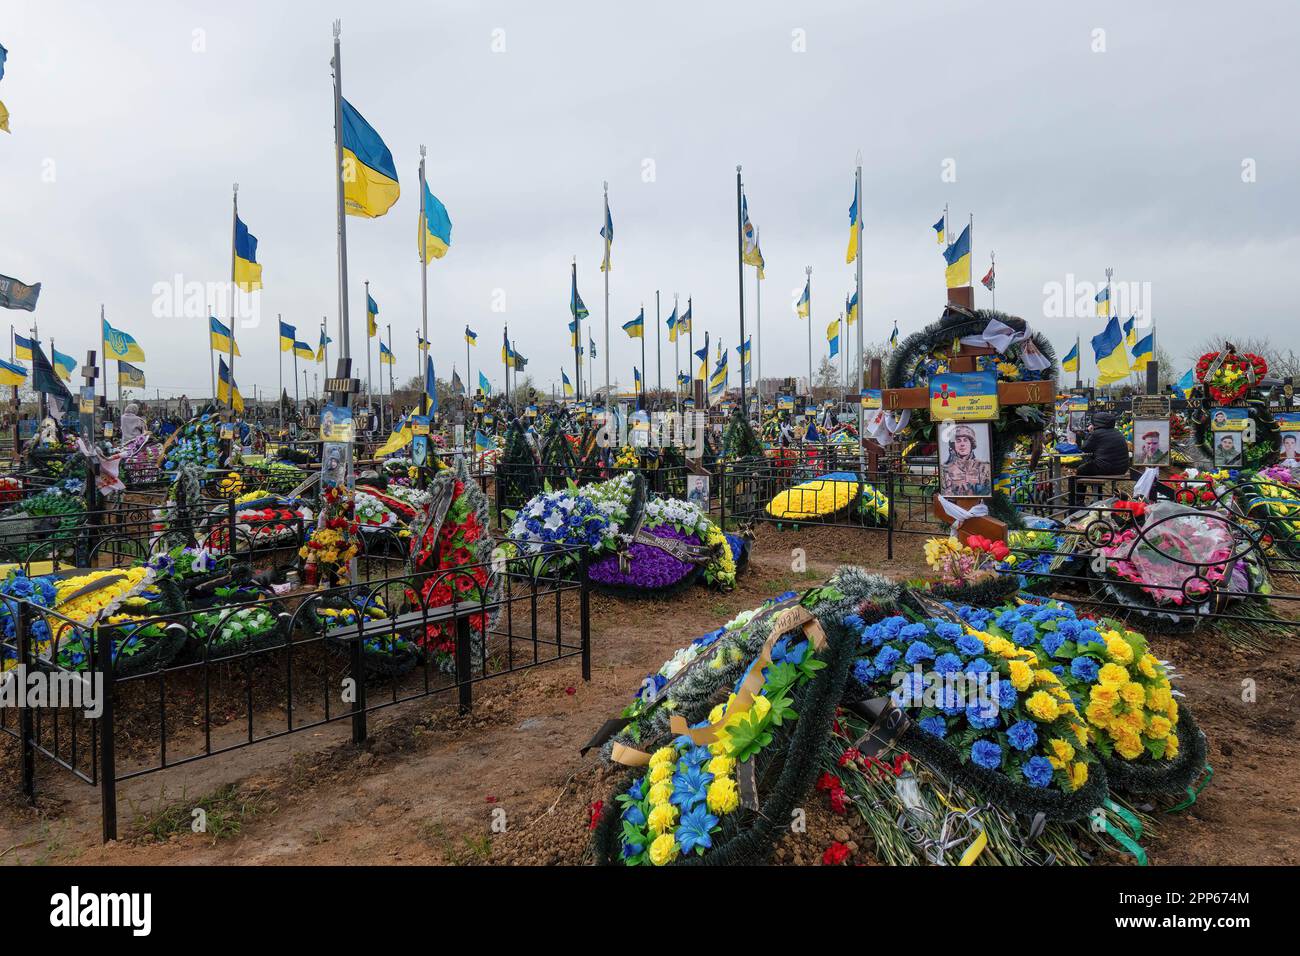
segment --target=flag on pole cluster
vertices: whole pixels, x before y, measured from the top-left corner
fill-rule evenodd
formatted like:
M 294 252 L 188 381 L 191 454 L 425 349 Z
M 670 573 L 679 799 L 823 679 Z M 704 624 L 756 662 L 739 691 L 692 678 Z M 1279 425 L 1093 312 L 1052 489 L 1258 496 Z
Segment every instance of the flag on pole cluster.
M 492 444 L 490 437 L 481 430 L 475 429 L 475 451 L 484 451 L 490 448 Z
M 1109 316 L 1110 292 L 1109 284 L 1094 295 L 1096 316 Z
M 1076 341 L 1062 361 L 1061 367 L 1063 371 L 1072 372 L 1077 372 L 1079 367 L 1079 343 Z
M 4 360 L 0 360 L 0 385 L 7 386 L 21 386 L 27 383 L 27 368 Z
M 666 326 L 668 330 L 668 338 L 670 343 L 675 343 L 677 340 L 678 331 L 677 327 L 678 323 L 677 308 L 676 303 L 671 313 L 666 322 Z
M 704 346 L 693 354 L 700 360 L 698 373 L 695 377 L 702 380 L 707 380 L 708 376 L 707 364 L 708 362 L 709 342 L 708 333 L 706 329 Z
M 737 347 L 737 351 L 740 357 L 740 361 L 742 381 L 749 381 L 751 369 L 752 336 L 750 335 L 742 346 Z
M 466 394 L 466 390 L 463 382 L 460 378 L 457 370 L 454 367 L 450 386 L 453 393 L 461 395 Z
M 756 268 L 758 280 L 763 280 L 765 263 L 760 247 L 757 233 L 749 217 L 747 205 L 747 197 L 742 195 L 742 261 Z
M 1189 398 L 1195 386 L 1194 370 L 1189 368 L 1177 382 L 1174 387 L 1177 391 L 1181 392 L 1184 398 Z
M 236 215 L 234 240 L 235 244 L 234 281 L 238 288 L 246 292 L 251 292 L 262 288 L 262 266 L 256 259 L 258 240 L 248 230 L 247 226 Z
M 136 361 L 145 361 L 145 354 L 133 337 L 127 333 L 112 327 L 106 320 L 102 320 L 102 338 L 103 350 L 105 359 Z
M 562 368 L 561 372 L 562 376 L 562 381 L 563 393 L 565 397 L 572 397 L 574 394 L 574 390 L 566 371 Z
M 637 317 L 622 325 L 623 330 L 627 333 L 630 338 L 643 338 L 644 330 L 644 309 L 643 307 Z
M 503 363 L 507 368 L 515 368 L 515 356 L 511 344 L 508 339 L 508 334 L 503 330 L 503 343 L 501 355 Z
M 677 323 L 678 335 L 691 332 L 692 310 L 692 304 L 688 302 L 688 308 L 679 318 Z
M 314 350 L 306 343 L 299 341 L 294 341 L 292 349 L 297 358 L 301 358 L 307 361 L 313 361 L 315 356 Z
M 379 363 L 382 365 L 395 365 L 395 356 L 384 342 L 379 342 Z
M 244 408 L 244 403 L 236 382 L 232 383 L 230 372 L 224 357 L 219 357 L 218 372 L 218 401 L 229 405 L 237 412 L 242 412 Z M 233 400 L 231 395 L 233 385 Z
M 233 343 L 230 329 L 222 323 L 215 317 L 210 317 L 210 347 L 218 352 L 229 353 L 233 345 L 235 356 L 241 356 L 237 343 Z
M 970 228 L 968 224 L 954 243 L 946 249 L 943 254 L 947 264 L 945 275 L 947 288 L 956 288 L 970 285 L 971 273 L 971 259 Z
M 1098 386 L 1105 386 L 1128 375 L 1130 369 L 1118 320 L 1112 316 L 1103 331 L 1091 339 L 1096 364 L 1098 368 Z
M 431 356 L 426 355 L 426 366 L 424 380 L 424 391 L 429 403 L 428 414 L 432 416 L 438 409 L 438 401 L 436 389 L 436 380 L 434 366 Z
M 995 288 L 995 267 L 991 263 L 990 268 L 986 274 L 981 280 L 981 282 L 988 290 L 993 291 Z
M 889 340 L 889 349 L 892 350 L 898 348 L 899 332 L 896 320 L 895 322 Z
M 376 319 L 379 312 L 379 308 L 376 302 L 367 291 L 366 300 L 367 333 L 369 337 L 375 337 L 378 331 Z
M 422 253 L 427 257 L 420 260 L 427 265 L 429 258 L 440 259 L 445 255 L 450 246 L 452 225 L 445 207 L 440 200 L 430 192 L 426 182 L 423 206 L 419 218 L 417 240 L 417 255 Z
M 576 286 L 576 271 L 572 278 L 571 293 L 571 312 L 576 322 L 589 316 L 589 312 L 582 300 Z
M 727 389 L 729 367 L 728 366 L 728 353 L 721 348 L 721 343 L 719 343 L 720 354 L 709 382 L 709 404 L 712 405 L 723 398 Z
M 0 275 L 0 308 L 30 311 L 34 311 L 36 306 L 41 289 L 41 282 L 30 285 L 8 276 Z
M 398 199 L 400 192 L 397 173 L 390 150 L 376 131 L 346 99 L 341 99 L 343 168 L 341 172 L 344 184 L 344 203 L 346 215 L 374 218 L 384 215 Z
M 1154 357 L 1153 351 L 1154 347 L 1154 332 L 1150 332 L 1133 346 L 1133 359 L 1132 370 L 1136 371 L 1144 369 Z
M 857 259 L 859 252 L 859 198 L 857 185 L 855 177 L 854 197 L 849 208 L 850 227 L 851 231 L 846 254 L 846 263 L 852 263 Z
M 590 358 L 594 361 L 597 356 L 596 344 L 593 337 L 589 337 L 589 352 Z
M 1129 348 L 1133 347 L 1137 344 L 1136 327 L 1136 316 L 1132 316 L 1123 324 L 1122 329 L 1124 336 L 1125 343 Z

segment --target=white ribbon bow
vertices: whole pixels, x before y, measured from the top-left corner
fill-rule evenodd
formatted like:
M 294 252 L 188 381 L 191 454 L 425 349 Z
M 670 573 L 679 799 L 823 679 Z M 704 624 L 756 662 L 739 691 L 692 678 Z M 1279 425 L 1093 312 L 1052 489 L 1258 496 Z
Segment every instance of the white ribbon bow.
M 937 495 L 936 500 L 947 516 L 953 520 L 953 531 L 958 529 L 964 521 L 976 517 L 985 517 L 989 513 L 987 505 L 981 501 L 968 510 L 941 495 Z

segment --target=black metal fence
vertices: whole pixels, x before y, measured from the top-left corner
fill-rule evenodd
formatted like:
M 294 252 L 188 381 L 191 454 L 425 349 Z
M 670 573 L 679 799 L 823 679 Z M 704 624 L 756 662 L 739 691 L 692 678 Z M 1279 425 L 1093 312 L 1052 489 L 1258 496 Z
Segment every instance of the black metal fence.
M 417 574 L 396 575 L 347 587 L 260 595 L 203 610 L 200 601 L 180 612 L 88 627 L 20 596 L 0 595 L 0 658 L 6 665 L 4 680 L 35 672 L 63 687 L 62 702 L 88 693 L 97 705 L 89 711 L 65 706 L 0 708 L 0 733 L 17 741 L 22 789 L 30 799 L 35 793 L 38 757 L 100 788 L 104 840 L 117 838 L 116 783 L 328 724 L 349 721 L 354 743 L 366 739 L 368 715 L 386 707 L 437 695 L 454 695 L 461 713 L 469 711 L 477 683 L 577 656 L 583 680 L 590 680 L 591 643 L 587 552 L 579 549 L 555 549 L 542 555 Z M 245 633 L 241 621 L 262 614 L 262 629 Z M 132 652 L 147 636 L 150 652 Z

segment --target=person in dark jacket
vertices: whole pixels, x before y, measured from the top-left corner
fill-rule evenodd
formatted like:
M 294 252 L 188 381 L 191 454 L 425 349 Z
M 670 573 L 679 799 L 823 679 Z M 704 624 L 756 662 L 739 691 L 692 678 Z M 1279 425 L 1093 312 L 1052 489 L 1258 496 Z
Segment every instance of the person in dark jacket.
M 1076 471 L 1077 476 L 1102 476 L 1127 475 L 1130 467 L 1130 451 L 1127 441 L 1122 434 L 1115 429 L 1115 416 L 1106 412 L 1097 412 L 1092 418 L 1087 435 L 1081 446 L 1083 459 Z M 1079 504 L 1077 498 L 1072 504 Z

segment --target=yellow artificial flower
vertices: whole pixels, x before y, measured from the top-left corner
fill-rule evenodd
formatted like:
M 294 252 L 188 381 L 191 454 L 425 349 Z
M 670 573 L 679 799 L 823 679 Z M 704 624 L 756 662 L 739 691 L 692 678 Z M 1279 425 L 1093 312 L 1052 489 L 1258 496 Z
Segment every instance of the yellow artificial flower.
M 678 817 L 678 808 L 669 802 L 653 806 L 648 816 L 648 826 L 651 832 L 657 835 L 661 835 L 675 827 Z
M 1010 677 L 1013 687 L 1018 690 L 1025 690 L 1032 684 L 1032 672 L 1028 665 L 1021 661 L 1010 661 Z
M 674 746 L 666 746 L 658 749 L 651 757 L 648 765 L 653 768 L 663 764 L 675 764 L 677 759 L 677 752 Z
M 1057 738 L 1053 738 L 1049 740 L 1049 745 L 1057 758 L 1063 762 L 1067 762 L 1073 759 L 1075 752 L 1073 746 L 1063 739 Z
M 1076 790 L 1083 786 L 1088 781 L 1088 764 L 1081 762 L 1077 762 L 1072 765 L 1070 772 L 1071 783 Z
M 1126 759 L 1131 760 L 1137 759 L 1144 752 L 1140 739 L 1135 733 L 1121 732 L 1116 741 L 1116 752 Z
M 1056 719 L 1060 715 L 1059 707 L 1055 699 L 1044 691 L 1037 691 L 1026 700 L 1026 707 L 1035 718 L 1042 722 L 1048 722 Z
M 652 842 L 649 849 L 649 856 L 653 865 L 662 866 L 670 863 L 678 857 L 679 847 L 672 833 L 663 833 L 655 838 Z
M 1145 653 L 1141 658 L 1138 665 L 1140 670 L 1146 677 L 1154 679 L 1158 677 L 1158 659 L 1149 653 Z
M 1103 685 L 1117 685 L 1125 683 L 1130 679 L 1126 669 L 1121 665 L 1114 663 L 1107 663 L 1101 667 L 1098 673 L 1098 680 Z
M 762 720 L 767 716 L 771 709 L 771 701 L 764 695 L 760 695 L 755 696 L 751 705 L 751 710 L 757 720 Z
M 647 800 L 653 806 L 657 806 L 667 804 L 673 792 L 671 782 L 669 781 L 664 781 L 652 785 L 647 794 Z
M 656 765 L 651 766 L 649 772 L 649 777 L 651 784 L 656 784 L 666 781 L 670 781 L 674 772 L 674 765 L 670 764 L 661 763 Z
M 1179 751 L 1179 742 L 1176 734 L 1170 734 L 1165 738 L 1166 748 L 1164 754 L 1165 758 L 1171 760 L 1175 758 Z
M 712 774 L 715 778 L 727 776 L 733 772 L 736 762 L 733 757 L 725 756 L 716 756 L 711 759 L 707 765 L 707 771 Z
M 1131 706 L 1140 708 L 1143 704 L 1145 700 L 1145 689 L 1140 685 L 1133 682 L 1129 682 L 1120 686 L 1119 690 L 1120 696 L 1125 702 Z
M 1152 716 L 1150 720 L 1148 728 L 1148 736 L 1152 738 L 1163 738 L 1169 736 L 1172 731 L 1172 724 L 1166 717 L 1160 716 Z
M 1117 632 L 1111 632 L 1111 635 L 1107 636 L 1106 643 L 1108 656 L 1113 660 L 1121 664 L 1129 664 L 1133 659 L 1133 649 Z
M 734 811 L 739 806 L 739 796 L 737 786 L 734 780 L 729 777 L 717 778 L 709 785 L 706 798 L 707 807 L 712 812 L 718 814 L 726 814 Z
M 1055 674 L 1046 669 L 1040 668 L 1033 671 L 1033 683 L 1041 685 L 1058 685 L 1058 680 Z

